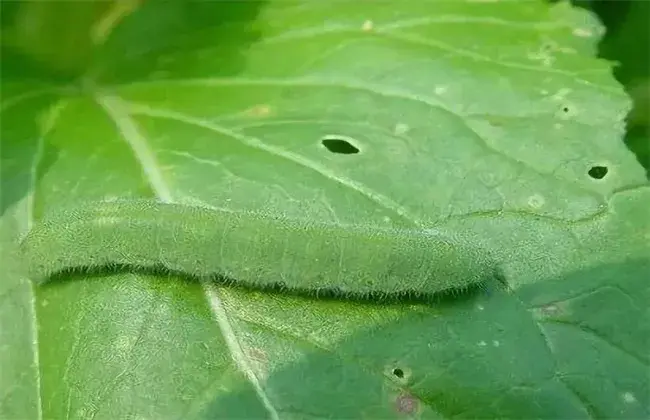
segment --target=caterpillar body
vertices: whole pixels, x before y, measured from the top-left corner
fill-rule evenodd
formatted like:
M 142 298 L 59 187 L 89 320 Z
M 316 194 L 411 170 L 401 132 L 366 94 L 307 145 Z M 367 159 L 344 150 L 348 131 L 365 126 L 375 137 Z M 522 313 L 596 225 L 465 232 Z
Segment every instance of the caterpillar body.
M 329 289 L 357 295 L 404 293 L 431 294 L 449 289 L 463 288 L 479 283 L 495 273 L 495 264 L 486 251 L 473 245 L 461 235 L 414 229 L 398 229 L 313 222 L 260 213 L 222 210 L 144 200 L 107 202 L 88 202 L 48 215 L 30 231 L 20 245 L 30 279 L 41 284 L 61 271 L 89 270 L 113 266 L 129 266 L 144 269 L 158 267 L 196 277 L 223 277 L 250 287 L 278 286 L 311 292 Z

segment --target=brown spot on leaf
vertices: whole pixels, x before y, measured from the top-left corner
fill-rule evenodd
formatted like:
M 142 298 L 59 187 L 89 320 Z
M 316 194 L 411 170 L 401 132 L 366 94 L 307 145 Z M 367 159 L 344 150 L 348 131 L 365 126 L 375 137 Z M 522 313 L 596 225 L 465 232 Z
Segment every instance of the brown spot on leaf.
M 395 402 L 395 408 L 398 413 L 407 414 L 413 414 L 419 410 L 419 400 L 415 397 L 407 393 L 403 393 L 398 396 Z
M 259 104 L 249 109 L 247 112 L 250 116 L 257 117 L 266 117 L 270 115 L 271 113 L 271 107 L 267 104 Z

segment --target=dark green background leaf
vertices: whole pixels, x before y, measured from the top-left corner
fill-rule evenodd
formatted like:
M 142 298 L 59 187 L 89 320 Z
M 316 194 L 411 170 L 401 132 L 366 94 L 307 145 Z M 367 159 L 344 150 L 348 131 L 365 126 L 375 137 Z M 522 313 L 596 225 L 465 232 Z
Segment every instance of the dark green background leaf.
M 612 75 L 610 63 L 593 57 L 603 29 L 592 15 L 563 3 L 517 2 L 306 2 L 220 3 L 202 16 L 229 16 L 195 28 L 184 21 L 198 9 L 167 9 L 157 30 L 153 10 L 144 8 L 124 20 L 77 84 L 2 78 L 2 272 L 0 318 L 1 417 L 85 418 L 342 417 L 366 418 L 437 417 L 648 417 L 648 321 L 649 189 L 644 170 L 621 140 L 630 101 Z M 479 293 L 431 302 L 390 304 L 328 300 L 246 291 L 214 284 L 124 272 L 86 278 L 79 276 L 36 289 L 25 277 L 15 257 L 16 243 L 45 210 L 76 199 L 109 199 L 119 197 L 146 197 L 240 209 L 263 209 L 326 221 L 427 228 L 442 225 L 469 231 L 501 259 L 509 290 L 492 285 Z M 333 154 L 321 141 L 335 135 L 360 149 L 356 154 Z M 174 28 L 177 37 L 155 40 L 161 28 Z

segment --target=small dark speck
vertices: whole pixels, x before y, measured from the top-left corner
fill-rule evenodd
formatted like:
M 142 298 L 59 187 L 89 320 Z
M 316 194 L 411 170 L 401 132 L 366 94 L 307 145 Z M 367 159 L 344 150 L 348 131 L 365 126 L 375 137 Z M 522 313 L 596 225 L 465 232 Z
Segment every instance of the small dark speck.
M 588 172 L 589 176 L 595 179 L 600 179 L 604 178 L 607 174 L 608 172 L 608 168 L 604 166 L 594 166 L 590 168 Z
M 344 138 L 333 136 L 329 136 L 322 139 L 321 143 L 327 150 L 333 153 L 342 154 L 356 154 L 360 152 L 359 149 Z
M 549 43 L 543 43 L 541 47 L 542 50 L 544 51 L 548 51 L 552 50 L 553 46 Z
M 392 374 L 398 378 L 402 379 L 404 377 L 404 373 L 402 369 L 398 368 L 394 368 Z

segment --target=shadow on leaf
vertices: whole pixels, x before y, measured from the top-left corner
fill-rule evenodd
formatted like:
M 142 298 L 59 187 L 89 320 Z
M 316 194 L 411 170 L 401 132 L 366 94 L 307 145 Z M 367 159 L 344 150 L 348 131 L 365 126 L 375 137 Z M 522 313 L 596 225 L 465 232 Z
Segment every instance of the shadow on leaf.
M 284 365 L 273 361 L 287 359 L 279 344 L 268 347 L 275 350 L 265 354 L 267 377 L 261 377 L 263 392 L 272 406 L 266 408 L 255 393 L 252 387 L 217 398 L 205 408 L 204 414 L 246 417 L 271 409 L 282 415 L 342 418 L 399 418 L 417 413 L 424 418 L 448 417 L 479 418 L 579 418 L 604 417 L 647 418 L 650 386 L 647 373 L 648 358 L 644 350 L 650 345 L 647 303 L 650 299 L 649 260 L 633 260 L 620 264 L 607 265 L 524 287 L 511 294 L 500 291 L 489 296 L 479 295 L 464 301 L 414 310 L 406 307 L 398 321 L 356 332 L 330 347 L 327 338 L 298 337 L 285 345 L 305 353 L 297 362 Z

